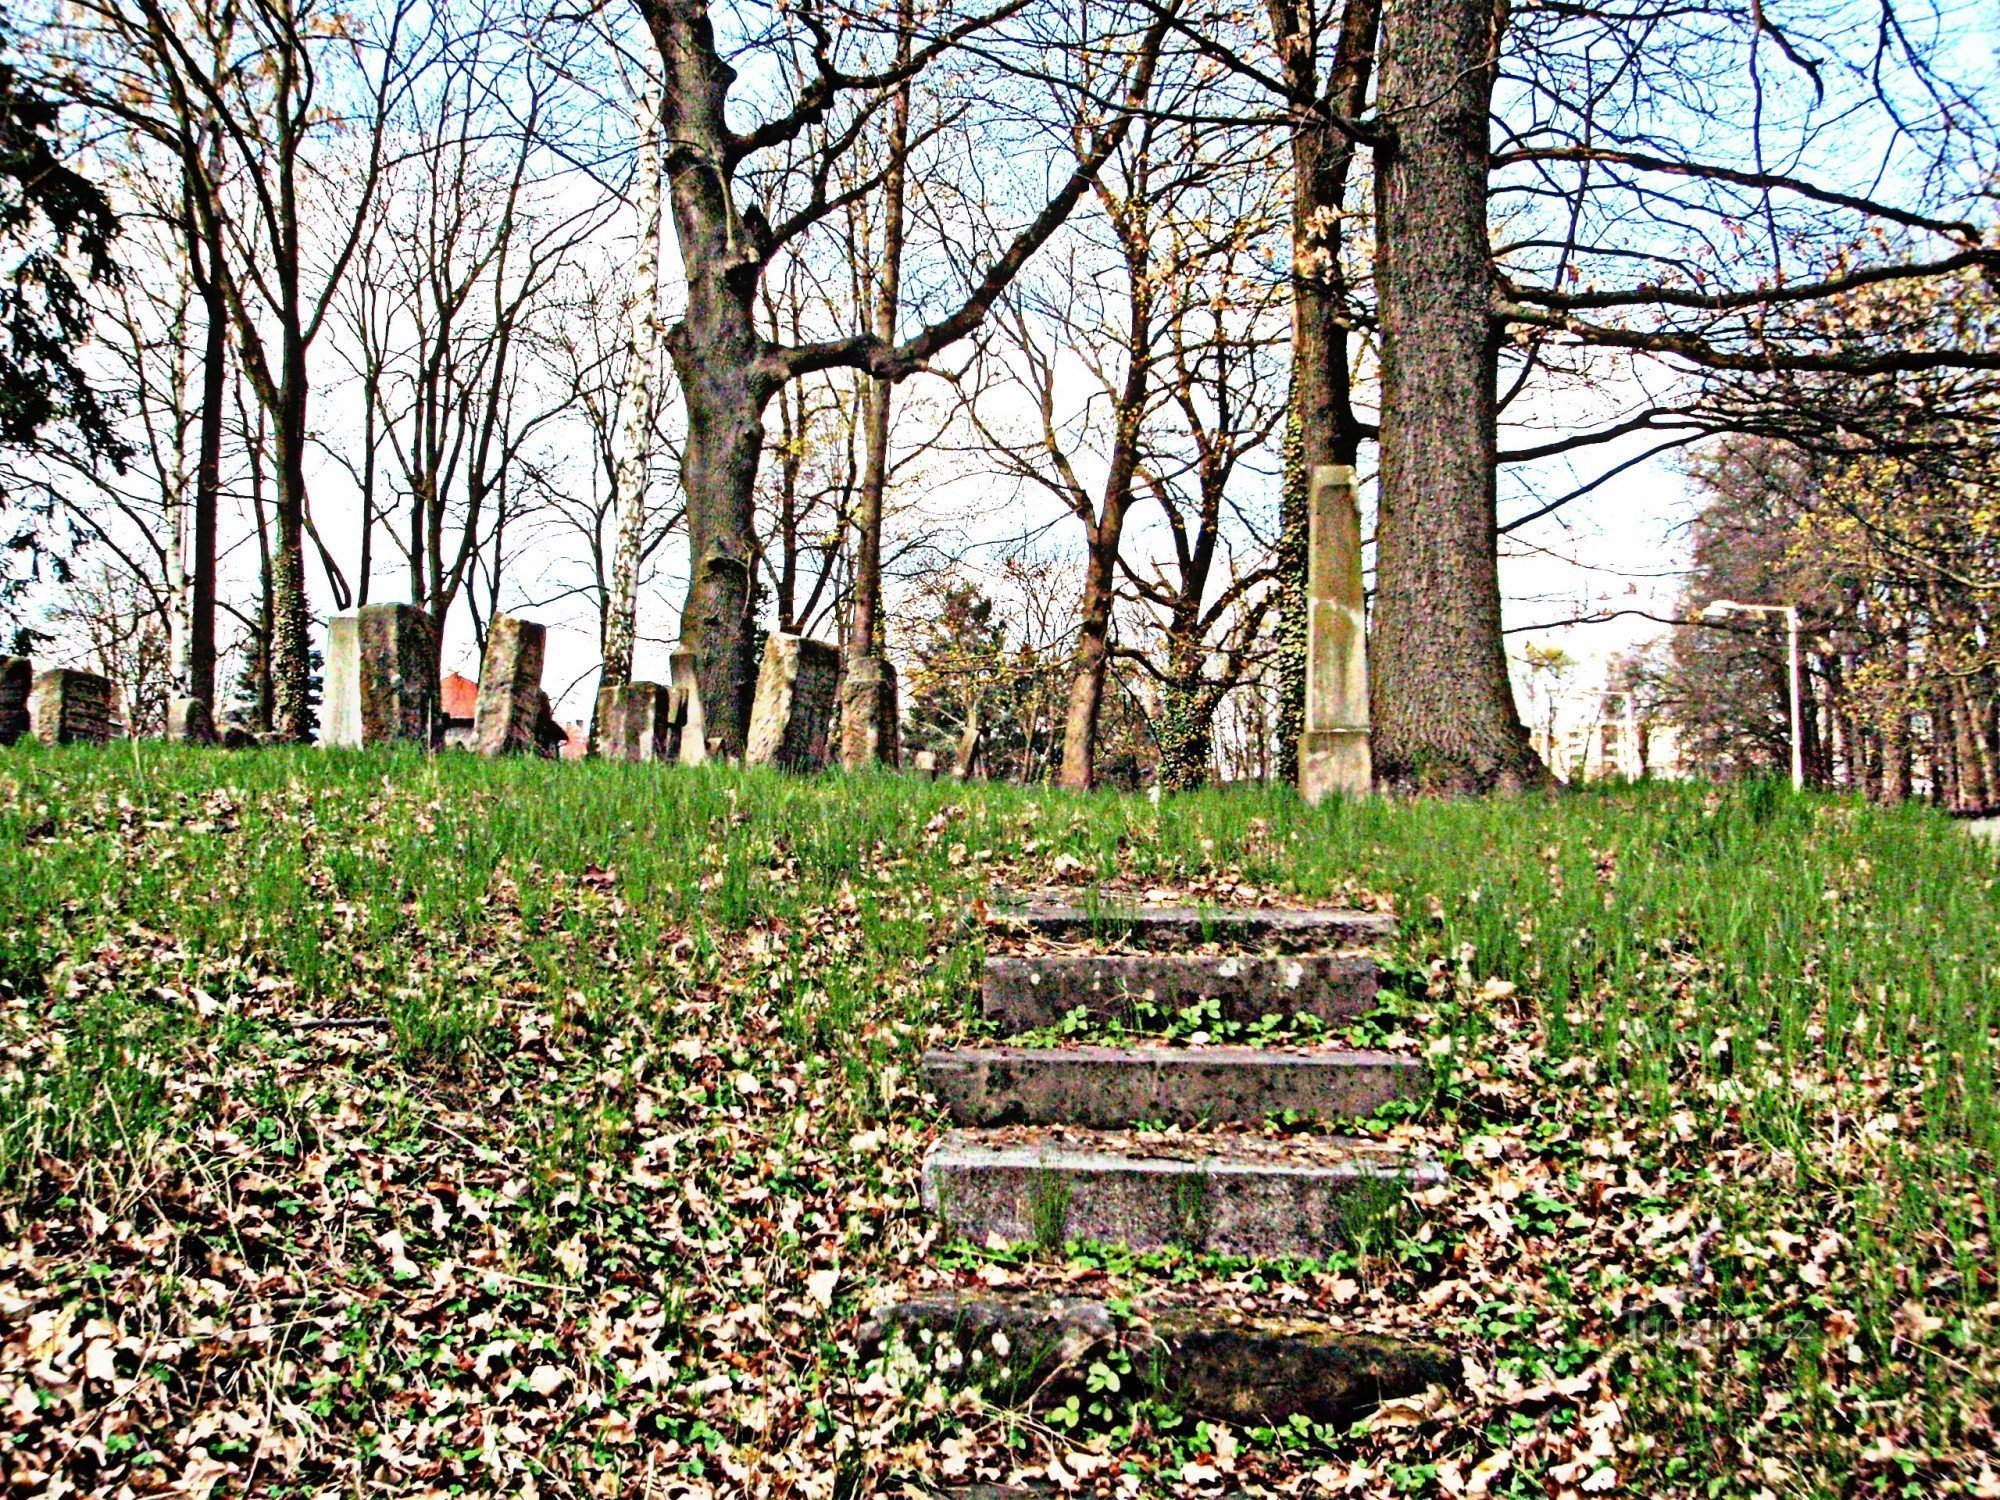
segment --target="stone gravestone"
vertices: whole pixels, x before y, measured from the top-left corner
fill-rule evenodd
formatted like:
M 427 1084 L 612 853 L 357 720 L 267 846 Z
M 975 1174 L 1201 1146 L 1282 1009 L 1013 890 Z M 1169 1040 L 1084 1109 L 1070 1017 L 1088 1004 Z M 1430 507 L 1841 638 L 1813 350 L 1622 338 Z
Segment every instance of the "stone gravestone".
M 670 673 L 671 683 L 670 720 L 678 739 L 678 759 L 685 764 L 701 764 L 708 759 L 705 719 L 701 702 L 695 655 L 691 649 L 680 648 L 670 654 Z
M 852 663 L 840 686 L 841 764 L 851 772 L 878 763 L 892 768 L 899 764 L 899 711 L 896 673 L 893 664 L 883 657 L 871 656 Z
M 486 756 L 539 752 L 539 730 L 542 708 L 541 683 L 547 633 L 543 625 L 500 614 L 491 621 L 482 663 L 472 739 L 474 752 Z
M 597 697 L 598 755 L 605 759 L 627 762 L 648 762 L 675 759 L 678 748 L 672 691 L 664 685 L 647 682 L 631 682 L 601 688 Z
M 442 738 L 436 630 L 428 614 L 407 604 L 367 605 L 355 614 L 333 617 L 330 625 L 321 744 L 357 749 L 398 740 L 414 741 L 436 749 Z
M 0 746 L 11 745 L 29 733 L 31 728 L 29 706 L 34 676 L 32 661 L 26 657 L 0 656 Z
M 79 670 L 57 669 L 42 672 L 35 677 L 29 699 L 29 712 L 33 734 L 45 744 L 102 743 L 116 736 L 118 728 L 112 709 L 110 682 L 99 674 Z
M 838 651 L 830 646 L 801 636 L 773 633 L 766 641 L 747 739 L 745 760 L 748 765 L 772 765 L 795 771 L 816 771 L 828 764 L 830 731 L 840 664 Z
M 1343 465 L 1315 467 L 1310 489 L 1307 649 L 1305 711 L 1299 758 L 1300 791 L 1307 803 L 1317 803 L 1329 793 L 1364 795 L 1372 789 L 1365 616 L 1357 486 L 1354 470 Z

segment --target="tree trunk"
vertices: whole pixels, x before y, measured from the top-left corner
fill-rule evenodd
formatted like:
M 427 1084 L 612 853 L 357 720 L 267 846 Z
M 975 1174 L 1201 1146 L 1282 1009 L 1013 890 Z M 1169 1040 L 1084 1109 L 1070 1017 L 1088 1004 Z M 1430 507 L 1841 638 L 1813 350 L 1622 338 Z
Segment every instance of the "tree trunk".
M 640 555 L 647 513 L 647 477 L 662 333 L 659 316 L 659 246 L 662 210 L 659 143 L 662 105 L 658 86 L 649 79 L 639 108 L 639 145 L 635 179 L 638 242 L 630 326 L 630 364 L 623 403 L 615 477 L 616 532 L 607 602 L 601 686 L 630 683 L 636 639 L 636 610 Z
M 1378 113 L 1390 138 L 1377 153 L 1377 275 L 1383 374 L 1376 608 L 1371 670 L 1374 763 L 1379 785 L 1408 791 L 1465 794 L 1530 785 L 1545 779 L 1513 699 L 1503 649 L 1495 512 L 1497 334 L 1487 233 L 1488 113 L 1498 44 L 1492 0 L 1389 0 L 1384 13 L 1384 59 Z
M 706 733 L 724 758 L 743 754 L 756 670 L 754 647 L 754 488 L 763 441 L 762 411 L 786 374 L 767 354 L 753 317 L 762 257 L 749 227 L 737 209 L 730 179 L 732 139 L 724 114 L 735 71 L 720 59 L 704 0 L 658 0 L 643 7 L 664 64 L 664 138 L 675 228 L 686 279 L 686 311 L 666 340 L 686 402 L 688 421 L 682 464 L 690 547 L 690 578 L 680 626 L 681 643 L 693 652 Z
M 1283 443 L 1279 523 L 1274 562 L 1281 596 L 1276 624 L 1276 779 L 1295 786 L 1298 781 L 1300 745 L 1303 737 L 1308 640 L 1309 506 L 1309 473 L 1302 460 L 1302 430 L 1295 389 Z
M 311 674 L 308 613 L 303 558 L 304 441 L 303 421 L 294 427 L 288 410 L 277 440 L 274 506 L 275 534 L 272 562 L 273 617 L 272 621 L 273 731 L 288 743 L 304 743 L 312 738 Z
M 1207 783 L 1213 751 L 1213 721 L 1217 706 L 1211 694 L 1201 684 L 1202 658 L 1170 660 L 1157 731 L 1159 761 L 1158 784 L 1164 792 L 1197 791 Z
M 1144 211 L 1134 214 L 1114 214 L 1124 239 L 1130 303 L 1125 348 L 1128 363 L 1116 405 L 1116 427 L 1098 517 L 1091 519 L 1086 502 L 1077 501 L 1086 525 L 1087 557 L 1075 670 L 1067 702 L 1060 786 L 1082 792 L 1095 787 L 1095 751 L 1110 654 L 1110 637 L 1123 524 L 1130 508 L 1151 378 L 1152 295 Z
M 266 415 L 260 406 L 254 431 L 245 421 L 252 513 L 259 554 L 259 606 L 250 662 L 246 664 L 253 728 L 268 733 L 273 725 L 273 678 L 274 566 L 265 499 L 264 432 Z
M 864 428 L 864 460 L 860 487 L 849 648 L 851 661 L 875 655 L 880 649 L 881 539 L 893 382 L 879 377 L 865 377 L 867 399 Z M 911 91 L 905 83 L 892 100 L 884 194 L 883 246 L 871 312 L 872 332 L 885 344 L 894 344 L 900 298 L 900 276 L 905 236 L 905 185 Z M 910 42 L 910 4 L 903 0 L 898 9 L 898 66 L 908 63 Z
M 1116 561 L 1122 537 L 1123 506 L 1114 510 L 1109 505 L 1104 520 L 1091 529 L 1075 669 L 1068 698 L 1060 785 L 1081 792 L 1095 786 L 1095 751 L 1109 657 L 1109 634 L 1114 597 Z
M 203 703 L 213 722 L 215 711 L 218 513 L 221 482 L 221 451 L 225 411 L 227 363 L 227 308 L 212 266 L 221 253 L 219 236 L 209 236 L 205 249 L 210 269 L 206 277 L 198 276 L 205 316 L 202 392 L 192 539 L 188 672 L 182 691 Z
M 1315 8 L 1302 0 L 1269 0 L 1269 18 L 1293 117 L 1291 257 L 1292 318 L 1291 411 L 1287 429 L 1278 562 L 1283 599 L 1278 620 L 1280 776 L 1296 782 L 1298 741 L 1304 727 L 1309 497 L 1310 476 L 1315 466 L 1355 464 L 1362 430 L 1352 408 L 1343 250 L 1344 197 L 1357 151 L 1354 142 L 1328 124 L 1316 106 L 1323 104 L 1352 120 L 1366 108 L 1382 0 L 1349 0 L 1343 8 L 1327 89 L 1320 93 Z

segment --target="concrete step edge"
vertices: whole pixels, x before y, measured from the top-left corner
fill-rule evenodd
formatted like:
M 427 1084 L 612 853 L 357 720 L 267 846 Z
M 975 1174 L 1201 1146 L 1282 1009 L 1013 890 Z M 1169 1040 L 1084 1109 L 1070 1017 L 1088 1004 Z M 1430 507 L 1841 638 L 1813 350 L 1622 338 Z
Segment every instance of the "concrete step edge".
M 993 1371 L 991 1384 L 1031 1393 L 1031 1404 L 1059 1404 L 1091 1359 L 1120 1348 L 1142 1384 L 1200 1416 L 1240 1423 L 1281 1422 L 1296 1414 L 1324 1422 L 1354 1416 L 1385 1399 L 1414 1394 L 1433 1384 L 1451 1386 L 1459 1377 L 1459 1362 L 1439 1344 L 1345 1327 L 1323 1319 L 1259 1315 L 1204 1308 L 1137 1308 L 1126 1318 L 1115 1318 L 1106 1304 L 1089 1299 L 949 1290 L 919 1295 L 877 1310 L 859 1332 L 863 1351 L 877 1350 L 897 1332 L 915 1348 L 947 1341 L 963 1356 L 959 1368 L 976 1380 L 982 1369 Z
M 1120 936 L 1169 941 L 1310 942 L 1320 945 L 1361 944 L 1386 940 L 1397 934 L 1396 918 L 1388 914 L 1330 907 L 1241 907 L 1124 903 L 1090 906 L 1049 899 L 1033 899 L 989 908 L 987 922 L 991 928 L 1023 931 L 1049 938 Z
M 1328 1023 L 1366 1013 L 1376 1002 L 1378 964 L 1366 953 L 1252 955 L 1236 953 L 1051 953 L 997 955 L 986 958 L 981 977 L 981 1009 L 986 1018 L 1018 1032 L 1056 1024 L 1078 1009 L 1097 1020 L 1129 1020 L 1147 1003 L 1159 1014 L 1176 1015 L 1196 1005 L 1211 1001 L 1224 1021 L 1256 1021 L 1271 1013 L 1289 1017 L 1310 1015 Z
M 1333 1047 L 1141 1046 L 1084 1044 L 1047 1047 L 988 1045 L 926 1051 L 919 1064 L 923 1084 L 945 1104 L 954 1122 L 962 1125 L 1069 1124 L 1112 1129 L 1148 1122 L 1188 1124 L 1255 1123 L 1275 1116 L 1326 1121 L 1365 1117 L 1389 1102 L 1421 1099 L 1430 1087 L 1430 1071 L 1421 1059 L 1406 1054 Z

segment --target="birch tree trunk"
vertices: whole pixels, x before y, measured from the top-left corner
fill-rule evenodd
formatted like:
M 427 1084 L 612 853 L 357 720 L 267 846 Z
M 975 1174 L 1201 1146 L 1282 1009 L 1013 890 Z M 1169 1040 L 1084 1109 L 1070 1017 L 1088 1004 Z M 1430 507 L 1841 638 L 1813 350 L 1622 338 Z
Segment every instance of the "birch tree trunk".
M 614 480 L 616 515 L 615 541 L 606 608 L 601 686 L 630 683 L 635 648 L 637 594 L 641 547 L 647 514 L 647 478 L 663 336 L 659 310 L 659 248 L 662 220 L 660 141 L 662 98 L 658 83 L 649 78 L 640 102 L 638 155 L 635 188 L 638 241 L 630 318 L 630 367 L 623 397 Z
M 1373 750 L 1378 785 L 1409 792 L 1474 793 L 1538 783 L 1544 776 L 1516 707 L 1504 659 L 1495 516 L 1497 332 L 1488 237 L 1489 110 L 1503 13 L 1489 0 L 1389 0 L 1384 9 L 1380 116 L 1387 139 L 1376 155 L 1379 314 L 1383 351 L 1378 577 L 1371 659 Z

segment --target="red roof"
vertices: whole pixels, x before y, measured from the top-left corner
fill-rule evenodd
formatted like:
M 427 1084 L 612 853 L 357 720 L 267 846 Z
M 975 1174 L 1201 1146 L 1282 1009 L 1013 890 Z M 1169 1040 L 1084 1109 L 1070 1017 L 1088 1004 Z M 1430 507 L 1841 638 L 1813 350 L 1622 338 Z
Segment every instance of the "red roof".
M 461 719 L 469 721 L 475 718 L 479 684 L 459 674 L 453 673 L 442 678 L 441 693 L 443 714 L 448 719 Z

